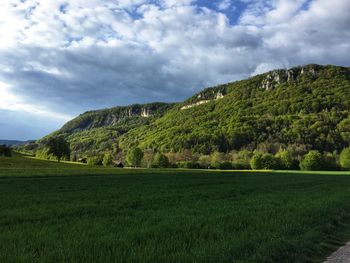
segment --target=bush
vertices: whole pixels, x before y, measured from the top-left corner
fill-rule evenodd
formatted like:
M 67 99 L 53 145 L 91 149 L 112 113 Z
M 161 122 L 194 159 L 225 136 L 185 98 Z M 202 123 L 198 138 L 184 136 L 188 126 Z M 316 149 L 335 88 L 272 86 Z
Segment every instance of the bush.
M 217 152 L 212 153 L 211 158 L 211 164 L 210 164 L 212 167 L 219 168 L 220 165 L 223 161 L 224 163 L 224 154 L 220 152 L 215 151 Z
M 0 156 L 10 157 L 12 156 L 11 152 L 11 148 L 5 145 L 0 145 Z
M 291 152 L 287 150 L 282 150 L 284 151 L 281 151 L 276 154 L 276 158 L 279 158 L 281 167 L 280 167 L 281 169 L 292 170 L 298 170 L 299 168 L 299 161 L 295 158 L 293 156 Z
M 179 168 L 194 169 L 200 169 L 201 167 L 201 165 L 197 162 L 183 161 L 185 162 L 178 162 L 177 165 Z
M 257 152 L 258 153 L 254 153 L 250 163 L 252 169 L 255 170 L 261 170 L 276 169 L 280 169 L 281 167 L 280 160 L 273 155 L 271 154 L 264 154 Z
M 322 170 L 324 166 L 324 161 L 321 153 L 317 151 L 311 151 L 305 155 L 300 163 L 300 166 L 301 170 Z
M 198 161 L 199 161 L 200 166 L 206 168 L 210 167 L 211 161 L 211 157 L 208 155 L 204 155 L 200 156 Z
M 218 168 L 222 170 L 229 170 L 233 168 L 232 163 L 227 161 L 225 162 L 223 162 L 218 165 Z
M 90 165 L 102 165 L 102 158 L 99 156 L 90 156 L 92 157 L 88 157 L 87 160 L 87 164 Z
M 170 163 L 168 157 L 163 154 L 159 153 L 157 153 L 154 158 L 153 166 L 155 167 L 164 168 L 170 167 Z
M 113 160 L 112 155 L 110 152 L 106 152 L 108 153 L 105 153 L 102 161 L 103 166 L 111 166 L 113 164 Z
M 323 169 L 331 171 L 334 171 L 339 170 L 339 166 L 337 162 L 337 155 L 334 153 L 324 153 L 323 158 Z
M 343 150 L 340 155 L 340 161 L 339 159 L 341 167 L 345 169 L 350 169 L 350 147 L 344 149 Z
M 242 160 L 237 160 L 237 161 L 232 163 L 232 169 L 239 170 L 244 170 L 249 169 L 251 168 L 249 162 L 247 163 L 246 161 Z
M 130 150 L 129 150 L 127 154 L 126 159 L 128 163 L 130 166 L 139 167 L 141 164 L 142 159 L 144 154 L 140 148 L 135 148 Z

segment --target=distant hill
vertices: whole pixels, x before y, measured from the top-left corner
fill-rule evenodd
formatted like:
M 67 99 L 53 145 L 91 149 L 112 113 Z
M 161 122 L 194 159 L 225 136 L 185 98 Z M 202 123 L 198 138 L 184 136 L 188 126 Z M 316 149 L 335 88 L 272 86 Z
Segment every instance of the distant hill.
M 96 154 L 116 148 L 118 148 L 118 140 L 120 136 L 137 127 L 148 125 L 165 114 L 169 109 L 175 105 L 174 103 L 166 103 L 154 102 L 156 103 L 141 104 L 137 104 L 126 106 L 112 107 L 114 108 L 86 112 L 68 122 L 60 129 L 38 141 L 39 145 L 44 143 L 50 136 L 59 135 L 64 135 L 70 143 L 72 152 L 73 152 L 79 156 L 87 154 L 89 155 Z M 29 148 L 33 149 L 33 145 L 29 145 Z
M 123 107 L 87 112 L 70 121 L 59 130 L 38 141 L 38 148 L 50 136 L 61 134 L 70 142 L 72 150 L 77 156 L 86 156 L 100 154 L 106 151 L 126 151 L 132 147 L 137 146 L 145 150 L 150 149 L 162 152 L 176 152 L 187 149 L 200 154 L 208 154 L 216 151 L 225 152 L 244 149 L 253 150 L 258 148 L 267 151 L 275 151 L 282 147 L 293 146 L 331 152 L 348 146 L 350 141 L 350 68 L 330 65 L 324 66 L 311 64 L 287 69 L 275 70 L 240 81 L 205 89 L 183 102 L 170 104 L 156 103 Z
M 35 140 L 22 141 L 14 140 L 0 140 L 0 145 L 15 146 L 23 145 L 31 142 L 35 142 Z

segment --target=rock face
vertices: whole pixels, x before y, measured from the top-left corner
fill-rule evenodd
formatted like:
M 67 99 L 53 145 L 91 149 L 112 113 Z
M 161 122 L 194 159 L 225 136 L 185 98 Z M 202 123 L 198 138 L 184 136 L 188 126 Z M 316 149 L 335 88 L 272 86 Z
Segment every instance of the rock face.
M 317 73 L 321 66 L 317 65 L 311 65 L 313 64 L 301 67 L 296 67 L 285 70 L 276 70 L 269 72 L 266 76 L 262 81 L 260 85 L 260 88 L 266 90 L 272 89 L 279 85 L 279 84 L 287 82 L 292 82 L 300 80 L 302 78 L 307 76 L 313 78 L 317 76 Z
M 226 94 L 226 90 L 223 88 L 217 89 L 219 88 L 210 88 L 201 92 L 197 95 L 196 95 L 195 99 L 188 104 L 184 106 L 181 107 L 181 111 L 182 110 L 188 109 L 202 104 L 205 104 L 211 101 L 216 100 L 223 99 Z
M 181 110 L 183 110 L 191 108 L 195 106 L 196 106 L 210 102 L 212 100 L 201 100 L 197 102 L 192 104 L 186 105 L 182 107 L 181 106 Z
M 62 132 L 70 132 L 86 130 L 100 127 L 116 125 L 132 119 L 139 118 L 148 118 L 154 116 L 161 116 L 174 104 L 162 103 L 151 103 L 142 105 L 138 104 L 122 107 L 117 107 L 109 109 L 86 112 L 80 115 L 76 118 L 70 121 L 64 125 L 61 129 Z
M 276 70 L 267 74 L 266 78 L 262 81 L 260 88 L 267 90 L 274 88 L 274 87 L 282 82 L 285 78 L 285 74 L 280 70 Z
M 224 98 L 224 94 L 220 91 L 218 92 L 217 93 L 215 97 L 215 101 L 216 100 Z
M 151 109 L 147 107 L 146 107 L 142 109 L 141 115 L 142 117 L 146 117 L 146 118 L 151 116 L 152 114 L 153 116 Z

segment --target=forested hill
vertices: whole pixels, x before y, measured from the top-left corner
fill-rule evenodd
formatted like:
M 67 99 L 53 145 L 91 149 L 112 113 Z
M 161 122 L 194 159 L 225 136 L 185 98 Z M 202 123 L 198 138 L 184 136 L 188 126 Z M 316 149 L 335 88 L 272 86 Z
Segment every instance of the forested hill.
M 206 89 L 183 102 L 174 104 L 157 103 L 145 105 L 134 105 L 84 113 L 71 121 L 49 136 L 63 134 L 71 144 L 72 152 L 81 156 L 97 155 L 109 150 L 126 152 L 130 148 L 137 146 L 144 150 L 151 149 L 160 152 L 176 152 L 189 148 L 193 153 L 206 154 L 216 151 L 225 152 L 244 149 L 253 150 L 257 148 L 264 151 L 275 152 L 279 149 L 293 146 L 311 150 L 329 151 L 340 150 L 349 145 L 350 137 L 350 68 L 335 66 L 306 65 L 284 70 L 276 70 L 252 77 L 248 79 Z M 47 137 L 38 142 L 39 146 Z
M 44 146 L 47 139 L 52 136 L 62 135 L 69 141 L 72 151 L 77 157 L 103 154 L 104 152 L 118 148 L 118 140 L 121 135 L 132 129 L 149 124 L 161 116 L 175 104 L 156 102 L 147 104 L 137 104 L 126 106 L 115 107 L 108 109 L 89 111 L 82 114 L 68 122 L 60 129 L 39 140 L 35 145 L 27 145 L 26 149 L 33 150 L 39 150 L 39 155 L 44 158 L 46 150 Z
M 191 149 L 196 153 L 206 154 L 216 151 L 225 152 L 244 148 L 253 150 L 259 147 L 267 151 L 276 151 L 276 149 L 290 145 L 300 145 L 305 148 L 326 151 L 340 150 L 349 144 L 350 134 L 350 120 L 349 116 L 350 102 L 350 68 L 334 66 L 307 65 L 286 70 L 276 70 L 240 81 L 205 90 L 173 108 L 164 116 L 151 124 L 133 129 L 121 137 L 120 146 L 124 149 L 137 145 L 143 149 L 154 148 L 160 151 L 167 152 L 172 151 L 176 152 L 182 149 Z
M 173 104 L 163 103 L 157 102 L 159 103 L 140 104 L 136 104 L 128 106 L 92 111 L 85 112 L 72 120 L 66 123 L 59 131 L 61 133 L 70 133 L 102 127 L 109 126 L 127 126 L 131 123 L 139 124 L 148 123 L 143 121 L 148 119 L 146 118 L 151 118 L 158 117 L 162 116 Z

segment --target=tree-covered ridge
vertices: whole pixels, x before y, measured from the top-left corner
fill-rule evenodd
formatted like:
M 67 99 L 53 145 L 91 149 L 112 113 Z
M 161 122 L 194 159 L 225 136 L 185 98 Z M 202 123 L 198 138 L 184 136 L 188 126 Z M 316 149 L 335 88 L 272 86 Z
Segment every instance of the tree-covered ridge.
M 129 122 L 134 122 L 141 117 L 145 118 L 152 117 L 158 117 L 162 115 L 166 111 L 174 104 L 155 102 L 157 103 L 141 104 L 136 104 L 127 106 L 113 107 L 114 108 L 86 112 L 82 114 L 70 121 L 65 124 L 59 131 L 61 133 L 70 133 L 78 131 L 87 130 L 101 127 L 110 126 L 125 126 Z
M 78 159 L 82 157 L 100 155 L 107 151 L 112 151 L 118 149 L 118 137 L 134 128 L 147 125 L 163 115 L 169 109 L 173 107 L 174 103 L 163 103 L 157 102 L 146 104 L 136 104 L 127 106 L 113 107 L 114 108 L 86 112 L 68 122 L 60 129 L 46 136 L 34 143 L 25 145 L 20 149 L 29 152 L 35 152 L 38 157 L 47 157 L 47 149 L 46 145 L 50 138 L 57 136 L 63 136 L 69 142 L 73 159 Z
M 134 105 L 87 112 L 70 121 L 59 130 L 38 141 L 36 145 L 29 145 L 30 149 L 36 151 L 37 156 L 45 157 L 47 153 L 45 142 L 52 136 L 63 135 L 70 144 L 71 152 L 71 159 L 76 160 L 83 157 L 91 157 L 94 163 L 101 163 L 104 156 L 111 156 L 115 160 L 124 160 L 130 150 L 139 147 L 144 153 L 144 166 L 159 165 L 154 163 L 156 154 L 165 154 L 171 164 L 186 167 L 188 161 L 200 163 L 202 167 L 227 167 L 236 162 L 237 167 L 249 167 L 253 155 L 267 167 L 273 167 L 277 164 L 271 155 L 257 155 L 253 152 L 277 154 L 279 159 L 292 164 L 281 166 L 296 168 L 307 152 L 315 149 L 323 154 L 322 158 L 336 160 L 343 149 L 350 145 L 350 68 L 333 66 L 307 65 L 284 70 L 275 70 L 243 80 L 206 89 L 181 103 L 168 104 L 164 103 L 157 103 L 142 105 Z
M 244 80 L 216 87 L 215 91 L 222 90 L 226 93 L 224 97 L 216 100 L 212 99 L 207 103 L 190 108 L 181 110 L 181 105 L 176 106 L 170 110 L 161 118 L 150 124 L 133 129 L 121 137 L 120 146 L 124 149 L 137 145 L 144 149 L 155 148 L 163 152 L 176 151 L 183 149 L 189 149 L 199 153 L 206 154 L 216 151 L 223 151 L 238 150 L 242 148 L 255 149 L 264 143 L 266 147 L 277 147 L 281 145 L 300 144 L 310 149 L 325 150 L 331 151 L 340 150 L 349 144 L 350 120 L 348 119 L 350 104 L 350 68 L 331 66 L 308 65 L 287 70 L 276 70 Z M 201 99 L 196 95 L 185 103 L 192 103 Z M 212 94 L 213 89 L 206 89 L 206 94 Z

